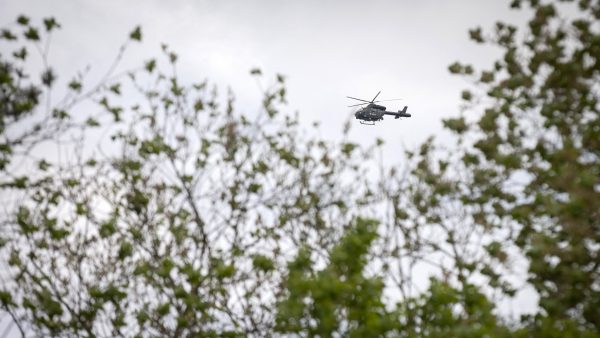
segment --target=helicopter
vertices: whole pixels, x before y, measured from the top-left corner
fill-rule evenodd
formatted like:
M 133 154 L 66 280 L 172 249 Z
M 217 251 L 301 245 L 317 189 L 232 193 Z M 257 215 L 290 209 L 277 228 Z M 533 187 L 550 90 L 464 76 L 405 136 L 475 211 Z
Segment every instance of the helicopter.
M 360 101 L 363 101 L 363 103 L 348 106 L 350 107 L 361 106 L 366 104 L 368 106 L 360 108 L 355 114 L 355 118 L 360 120 L 360 124 L 370 125 L 374 125 L 376 121 L 383 120 L 383 115 L 390 115 L 395 116 L 395 120 L 401 117 L 411 117 L 411 115 L 406 112 L 408 108 L 407 106 L 404 106 L 403 110 L 396 112 L 390 112 L 386 111 L 386 107 L 375 103 L 381 102 L 398 100 L 400 99 L 385 100 L 375 101 L 381 92 L 380 90 L 371 101 L 361 99 L 348 96 L 346 97 L 348 98 Z

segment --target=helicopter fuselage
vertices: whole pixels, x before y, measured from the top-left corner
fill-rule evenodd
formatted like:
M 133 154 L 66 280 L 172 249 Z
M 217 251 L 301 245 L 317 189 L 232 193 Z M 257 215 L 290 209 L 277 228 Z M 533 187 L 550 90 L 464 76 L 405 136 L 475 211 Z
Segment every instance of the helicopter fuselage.
M 371 121 L 375 122 L 376 121 L 383 120 L 383 116 L 385 113 L 387 107 L 375 104 L 370 104 L 356 112 L 355 115 L 356 119 L 367 121 Z

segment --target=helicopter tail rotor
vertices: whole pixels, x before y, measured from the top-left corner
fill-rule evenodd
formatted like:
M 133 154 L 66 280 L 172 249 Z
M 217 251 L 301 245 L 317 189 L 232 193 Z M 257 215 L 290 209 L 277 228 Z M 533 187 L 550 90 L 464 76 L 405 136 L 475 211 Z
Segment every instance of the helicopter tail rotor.
M 407 113 L 408 106 L 405 106 L 403 109 L 403 110 L 397 112 L 399 113 L 395 114 L 395 119 L 398 119 L 402 117 L 411 117 L 411 114 Z

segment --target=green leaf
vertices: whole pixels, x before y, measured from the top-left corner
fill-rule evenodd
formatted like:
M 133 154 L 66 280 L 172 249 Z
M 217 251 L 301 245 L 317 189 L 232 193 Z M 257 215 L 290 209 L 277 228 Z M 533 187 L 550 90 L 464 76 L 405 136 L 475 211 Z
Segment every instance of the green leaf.
M 37 29 L 33 27 L 29 27 L 25 33 L 24 34 L 25 38 L 32 41 L 39 41 L 40 39 L 40 37 Z
M 96 127 L 100 126 L 100 123 L 95 119 L 91 117 L 90 117 L 85 121 L 86 125 L 92 127 Z
M 100 225 L 99 233 L 102 238 L 104 238 L 108 237 L 112 235 L 117 231 L 116 221 L 113 217 L 111 219 L 105 222 Z
M 197 112 L 198 112 L 204 109 L 204 105 L 202 99 L 197 99 L 194 104 L 194 111 Z
M 62 110 L 53 109 L 52 115 L 54 118 L 61 119 L 68 119 L 70 116 L 66 111 Z
M 18 59 L 25 60 L 26 60 L 28 53 L 27 49 L 24 47 L 23 47 L 17 51 L 13 52 L 13 56 Z
M 158 275 L 164 278 L 168 277 L 175 266 L 175 265 L 172 259 L 168 257 L 166 257 L 160 262 L 160 266 L 158 270 L 157 271 Z
M 55 28 L 60 28 L 60 24 L 56 21 L 54 17 L 49 17 L 51 18 L 46 18 L 43 20 L 46 30 L 46 31 L 50 32 L 51 31 Z
M 121 94 L 120 85 L 118 82 L 117 84 L 115 84 L 109 87 L 109 90 L 114 93 L 118 95 L 120 95 Z
M 463 68 L 458 62 L 454 62 L 456 63 L 451 64 L 448 68 L 451 73 L 456 74 L 461 73 Z
M 156 310 L 158 314 L 162 317 L 167 315 L 170 311 L 170 305 L 169 303 L 165 303 L 159 306 L 158 306 Z
M 273 260 L 263 255 L 257 254 L 255 255 L 254 255 L 252 259 L 253 265 L 254 268 L 260 271 L 267 272 L 271 271 L 275 269 L 275 266 Z
M 46 171 L 50 166 L 50 162 L 49 164 L 46 160 L 42 159 L 43 160 L 38 161 L 38 168 L 43 171 Z
M 133 245 L 129 242 L 125 241 L 127 242 L 123 242 L 119 249 L 118 253 L 118 257 L 121 261 L 130 256 L 133 252 Z
M 457 133 L 460 134 L 464 133 L 468 128 L 465 120 L 464 117 L 452 118 L 442 120 L 444 127 Z
M 77 81 L 78 80 L 73 80 L 69 82 L 68 87 L 72 90 L 77 92 L 81 92 L 82 86 L 81 82 Z
M 130 34 L 130 39 L 136 41 L 141 41 L 142 37 L 141 27 L 139 25 L 135 27 L 135 28 Z
M 494 81 L 495 76 L 493 72 L 489 72 L 485 71 L 481 73 L 480 81 L 484 83 L 490 83 Z
M 62 307 L 60 303 L 56 301 L 50 291 L 46 289 L 36 292 L 36 296 L 39 302 L 39 305 L 41 305 L 40 310 L 44 311 L 47 315 L 51 318 L 62 315 L 63 313 Z
M 1 38 L 8 40 L 16 40 L 17 38 L 17 36 L 13 34 L 10 30 L 6 29 L 2 29 Z
M 156 60 L 154 59 L 149 59 L 145 64 L 145 68 L 148 73 L 152 73 L 154 70 L 156 66 Z
M 28 17 L 23 15 L 19 15 L 17 19 L 17 23 L 24 26 L 28 25 L 30 20 L 29 19 Z
M 482 31 L 480 27 L 477 28 L 469 30 L 469 35 L 471 39 L 472 40 L 477 42 L 478 43 L 483 43 L 484 41 L 482 34 Z
M 56 75 L 55 74 L 52 70 L 51 68 L 47 68 L 42 74 L 42 82 L 45 86 L 50 87 L 52 86 L 56 79 Z
M 0 289 L 0 303 L 6 307 L 11 306 L 11 308 L 14 304 L 11 293 L 5 291 L 1 291 Z
M 29 180 L 27 176 L 19 176 L 21 177 L 16 177 L 13 181 L 12 186 L 15 188 L 19 189 L 23 189 L 27 188 L 29 184 Z
M 256 193 L 261 189 L 261 185 L 257 183 L 253 183 L 249 185 L 248 190 L 251 193 Z
M 139 325 L 142 326 L 149 320 L 150 320 L 150 317 L 145 308 L 143 308 L 137 313 L 136 318 Z
M 13 267 L 22 267 L 23 263 L 19 255 L 16 251 L 11 251 L 10 256 L 8 262 L 9 265 Z
M 358 148 L 358 145 L 354 143 L 344 143 L 343 145 L 342 143 L 342 148 L 341 150 L 345 155 L 350 156 L 353 151 L 357 148 Z
M 463 90 L 461 94 L 461 98 L 466 101 L 471 101 L 473 97 L 471 92 L 467 90 Z
M 220 261 L 217 265 L 216 270 L 216 276 L 220 279 L 230 278 L 234 276 L 236 270 L 234 265 L 230 264 L 224 264 Z

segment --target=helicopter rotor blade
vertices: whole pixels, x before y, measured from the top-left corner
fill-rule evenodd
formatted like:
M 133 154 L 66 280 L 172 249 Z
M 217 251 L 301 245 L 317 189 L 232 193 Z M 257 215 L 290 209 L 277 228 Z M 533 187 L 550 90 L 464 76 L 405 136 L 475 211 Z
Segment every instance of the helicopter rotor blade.
M 377 94 L 370 102 L 373 103 L 381 92 L 380 90 Z
M 369 102 L 365 103 L 362 103 L 348 106 L 348 107 L 352 107 L 365 105 L 369 103 Z
M 346 97 L 352 99 L 353 99 L 365 102 L 366 103 L 372 103 L 369 101 L 365 100 L 352 97 L 348 96 Z
M 392 99 L 382 100 L 374 101 L 373 103 L 381 102 L 394 101 L 399 100 L 403 100 L 400 98 L 396 99 Z

